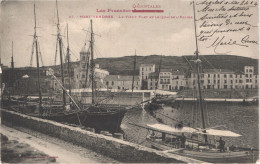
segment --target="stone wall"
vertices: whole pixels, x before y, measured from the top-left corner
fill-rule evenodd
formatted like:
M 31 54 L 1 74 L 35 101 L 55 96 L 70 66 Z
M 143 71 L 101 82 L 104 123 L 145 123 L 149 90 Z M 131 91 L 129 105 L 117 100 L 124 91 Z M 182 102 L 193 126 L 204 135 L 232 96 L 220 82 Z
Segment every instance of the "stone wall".
M 158 151 L 139 145 L 125 141 L 120 140 L 115 138 L 98 134 L 82 129 L 79 127 L 74 127 L 58 123 L 53 121 L 32 117 L 14 112 L 1 109 L 2 123 L 8 122 L 8 126 L 19 126 L 23 127 L 49 135 L 75 144 L 95 151 L 101 153 L 105 155 L 113 158 L 122 162 L 157 162 L 186 163 L 194 163 L 202 162 L 192 159 L 172 154 L 162 152 Z

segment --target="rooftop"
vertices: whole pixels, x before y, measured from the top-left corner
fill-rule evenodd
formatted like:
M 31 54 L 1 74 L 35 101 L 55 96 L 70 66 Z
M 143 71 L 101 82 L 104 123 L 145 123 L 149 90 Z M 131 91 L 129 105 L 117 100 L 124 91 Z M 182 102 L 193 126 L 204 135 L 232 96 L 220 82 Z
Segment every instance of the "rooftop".
M 156 65 L 154 64 L 141 64 L 140 67 L 146 67 L 151 66 L 151 67 Z
M 104 81 L 132 81 L 133 80 L 133 76 L 119 75 L 107 75 L 104 79 Z M 135 76 L 135 81 L 139 81 L 139 76 Z

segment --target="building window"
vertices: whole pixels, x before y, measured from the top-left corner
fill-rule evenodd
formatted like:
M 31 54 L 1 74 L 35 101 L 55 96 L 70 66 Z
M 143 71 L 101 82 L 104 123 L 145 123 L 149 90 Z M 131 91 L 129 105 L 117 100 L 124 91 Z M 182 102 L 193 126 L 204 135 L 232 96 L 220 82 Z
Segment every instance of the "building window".
M 249 72 L 253 72 L 252 69 L 249 69 Z
M 220 74 L 218 74 L 218 78 L 220 78 Z
M 225 85 L 227 82 L 227 80 L 224 80 Z
M 114 81 L 112 81 L 112 85 L 114 85 Z
M 252 74 L 250 74 L 250 78 L 252 78 Z
M 231 80 L 231 84 L 233 84 L 233 80 Z
M 109 81 L 108 82 L 107 80 L 106 85 L 109 85 Z
M 246 74 L 245 77 L 248 77 L 248 74 Z
M 224 78 L 227 78 L 227 76 L 228 75 L 224 74 Z
M 208 74 L 208 77 L 210 77 L 210 74 Z
M 246 79 L 246 82 L 249 82 L 249 79 Z
M 230 78 L 233 78 L 232 74 L 231 73 Z
M 210 80 L 208 80 L 208 83 L 210 83 Z
M 85 78 L 85 75 L 83 73 L 82 78 Z
M 220 83 L 220 80 L 218 80 L 218 83 Z

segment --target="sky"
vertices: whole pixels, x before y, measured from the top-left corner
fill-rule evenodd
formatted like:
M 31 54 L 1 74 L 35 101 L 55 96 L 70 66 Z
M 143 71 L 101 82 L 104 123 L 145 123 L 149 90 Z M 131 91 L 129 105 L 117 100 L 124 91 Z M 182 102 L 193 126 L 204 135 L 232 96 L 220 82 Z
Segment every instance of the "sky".
M 113 18 L 93 18 L 93 28 L 95 35 L 95 58 L 106 57 L 118 57 L 134 55 L 136 49 L 137 55 L 145 56 L 154 54 L 172 56 L 192 55 L 196 51 L 194 32 L 194 25 L 193 18 L 163 19 L 149 19 L 139 18 L 139 16 L 193 16 L 193 9 L 189 0 L 97 0 L 73 1 L 66 0 L 58 1 L 58 7 L 61 32 L 64 46 L 67 46 L 66 33 L 66 26 L 68 23 L 69 31 L 69 42 L 72 55 L 72 61 L 79 60 L 79 54 L 85 43 L 89 44 L 90 35 L 87 31 L 90 26 L 90 18 L 80 18 L 80 16 L 97 15 L 113 16 Z M 13 51 L 15 67 L 29 66 L 31 56 L 34 30 L 34 20 L 33 9 L 34 1 L 2 1 L 1 4 L 0 30 L 1 34 L 1 59 L 3 64 L 10 66 L 12 51 L 12 40 L 13 42 Z M 57 27 L 56 2 L 52 0 L 47 1 L 35 0 L 37 23 L 37 33 L 44 65 L 54 65 L 57 37 Z M 258 59 L 258 45 L 250 44 L 250 47 L 224 47 L 222 53 L 249 57 Z M 144 13 L 120 12 L 96 12 L 102 9 L 106 10 L 110 9 L 115 10 L 119 9 L 132 10 L 139 5 L 143 10 L 142 5 L 146 5 L 161 6 L 157 9 L 164 10 L 164 13 Z M 198 46 L 201 55 L 212 55 L 216 54 L 213 48 L 206 48 L 208 45 L 199 41 Z M 250 32 L 251 37 L 258 41 L 258 27 L 254 27 Z M 255 26 L 257 26 L 258 18 L 256 14 L 251 18 Z M 129 15 L 133 18 L 124 18 Z M 231 37 L 236 37 L 240 35 L 235 35 Z M 255 13 L 259 12 L 256 9 Z M 36 62 L 33 62 L 34 67 Z

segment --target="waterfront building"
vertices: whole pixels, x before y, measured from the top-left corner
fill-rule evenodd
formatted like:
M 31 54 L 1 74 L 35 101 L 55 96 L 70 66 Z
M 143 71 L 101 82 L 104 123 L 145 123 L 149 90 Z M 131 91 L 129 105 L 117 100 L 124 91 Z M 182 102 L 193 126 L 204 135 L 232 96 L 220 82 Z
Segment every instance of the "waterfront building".
M 161 69 L 159 75 L 159 85 L 158 89 L 165 90 L 171 90 L 171 84 L 172 74 L 172 70 L 170 69 Z
M 157 88 L 159 84 L 157 84 L 158 80 L 158 72 L 153 72 L 149 74 L 148 77 L 148 89 L 150 90 L 154 90 L 159 89 Z
M 186 77 L 184 72 L 182 71 L 177 70 L 172 72 L 172 76 L 171 80 L 172 78 L 171 84 L 172 88 L 170 89 L 175 90 L 181 90 L 187 88 L 188 88 L 188 81 Z
M 224 69 L 204 69 L 200 75 L 201 79 L 201 84 L 204 90 L 205 89 L 241 89 L 258 88 L 258 76 L 254 71 L 254 67 L 250 66 L 245 66 L 244 68 L 244 72 L 238 73 L 230 70 Z M 193 71 L 190 78 L 188 78 L 188 87 L 191 88 L 196 88 L 197 86 L 197 75 L 195 71 Z
M 107 75 L 104 79 L 104 83 L 107 89 L 111 89 L 126 90 L 131 90 L 132 88 L 132 84 L 133 76 L 119 75 Z M 135 76 L 134 81 L 134 89 L 136 90 L 140 90 L 141 86 L 140 84 L 140 80 L 138 76 Z
M 255 73 L 253 66 L 244 66 L 244 72 L 240 72 L 240 73 L 225 69 L 204 69 L 200 74 L 201 85 L 202 89 L 249 89 L 258 88 L 258 74 Z M 186 76 L 184 72 L 178 70 L 176 71 L 172 71 L 169 69 L 162 69 L 159 75 L 159 82 L 158 89 L 165 90 L 180 90 L 188 88 L 195 89 L 197 88 L 197 74 L 195 69 L 191 71 L 189 76 Z M 157 85 L 156 85 L 158 77 L 158 73 L 150 73 L 148 79 L 148 89 L 154 90 Z
M 148 78 L 150 73 L 155 72 L 155 64 L 141 64 L 139 69 L 139 73 L 141 85 L 141 89 L 148 89 Z

